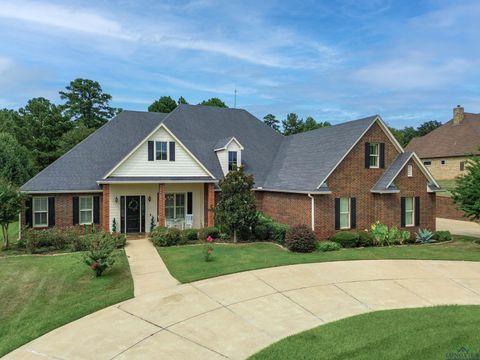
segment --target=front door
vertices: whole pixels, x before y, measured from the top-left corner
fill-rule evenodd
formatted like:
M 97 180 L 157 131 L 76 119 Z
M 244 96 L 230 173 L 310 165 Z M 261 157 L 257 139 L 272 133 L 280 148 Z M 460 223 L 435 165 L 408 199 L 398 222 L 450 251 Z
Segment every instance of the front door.
M 140 233 L 140 208 L 141 210 L 140 196 L 126 196 L 126 233 Z

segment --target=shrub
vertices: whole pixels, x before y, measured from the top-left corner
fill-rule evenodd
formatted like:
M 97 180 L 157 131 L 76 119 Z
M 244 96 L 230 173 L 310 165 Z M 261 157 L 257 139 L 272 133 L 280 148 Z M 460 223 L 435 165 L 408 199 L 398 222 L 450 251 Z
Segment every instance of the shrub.
M 374 245 L 374 239 L 371 233 L 367 231 L 359 231 L 358 234 L 359 237 L 357 242 L 357 246 L 364 247 L 369 247 Z
M 198 238 L 201 240 L 205 240 L 210 236 L 214 239 L 218 239 L 220 236 L 220 231 L 218 228 L 214 227 L 206 227 L 201 229 L 200 229 L 198 233 Z
M 270 239 L 270 227 L 268 224 L 264 223 L 258 223 L 254 228 L 253 233 L 255 240 L 265 241 Z
M 204 260 L 207 262 L 211 261 L 212 254 L 214 250 L 214 239 L 210 236 L 208 236 L 204 243 L 203 250 L 203 251 Z
M 115 243 L 112 237 L 107 235 L 106 233 L 94 233 L 91 242 L 89 245 L 88 250 L 84 255 L 85 262 L 95 273 L 97 277 L 101 276 L 103 272 L 114 264 L 115 260 L 113 254 L 115 247 Z
M 285 242 L 285 236 L 288 229 L 288 225 L 276 222 L 272 219 L 266 216 L 263 213 L 259 212 L 257 214 L 257 222 L 254 228 L 254 235 L 256 239 L 261 240 L 267 240 L 271 239 L 278 243 L 283 245 Z M 266 236 L 268 232 L 268 237 Z
M 308 226 L 300 224 L 291 227 L 287 232 L 285 239 L 285 244 L 287 248 L 291 251 L 296 252 L 303 252 L 305 253 L 314 251 L 316 243 L 315 236 L 312 230 Z
M 88 248 L 90 244 L 90 238 L 85 236 L 78 236 L 74 238 L 71 244 L 72 251 L 76 252 L 79 251 L 86 251 Z
M 453 240 L 450 232 L 448 231 L 436 231 L 431 238 L 437 242 L 441 242 Z
M 337 243 L 343 247 L 346 248 L 352 248 L 357 246 L 359 238 L 359 234 L 357 232 L 341 231 L 342 232 L 338 232 L 331 237 L 330 240 Z
M 198 230 L 196 229 L 185 229 L 182 231 L 182 235 L 186 241 L 193 241 L 198 240 Z
M 39 253 L 54 250 L 63 250 L 78 237 L 78 232 L 74 229 L 67 229 L 49 228 L 41 230 L 26 229 L 23 234 L 25 245 L 29 252 L 34 253 Z
M 114 241 L 116 248 L 123 248 L 126 244 L 127 239 L 125 234 L 117 233 L 111 233 L 113 234 L 109 234 L 112 238 Z
M 430 243 L 433 236 L 433 233 L 430 231 L 426 229 L 419 229 L 418 233 L 416 233 L 416 242 L 424 244 L 425 243 Z
M 176 228 L 156 227 L 150 236 L 151 241 L 157 246 L 163 246 L 161 247 L 167 246 L 180 245 L 185 243 L 185 239 L 182 235 L 182 231 Z
M 330 251 L 335 251 L 340 249 L 341 248 L 340 244 L 332 241 L 321 241 L 317 243 L 316 247 L 317 251 L 325 252 Z
M 389 231 L 388 226 L 377 221 L 376 223 L 372 224 L 371 228 L 372 236 L 373 236 L 375 245 L 380 246 L 389 245 L 388 237 L 389 233 Z

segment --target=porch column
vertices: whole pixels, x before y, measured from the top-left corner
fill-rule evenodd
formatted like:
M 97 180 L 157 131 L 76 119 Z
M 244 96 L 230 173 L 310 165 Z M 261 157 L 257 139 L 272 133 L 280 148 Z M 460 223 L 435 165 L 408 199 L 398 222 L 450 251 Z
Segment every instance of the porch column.
M 159 184 L 158 194 L 157 205 L 157 222 L 158 226 L 165 226 L 165 184 Z
M 209 227 L 214 226 L 214 215 L 213 211 L 209 211 L 215 206 L 215 201 L 214 184 L 210 183 L 208 184 L 207 185 L 207 226 Z
M 103 191 L 102 202 L 102 229 L 106 232 L 110 232 L 109 211 L 109 195 L 110 193 L 109 188 L 109 184 L 103 184 L 102 187 Z

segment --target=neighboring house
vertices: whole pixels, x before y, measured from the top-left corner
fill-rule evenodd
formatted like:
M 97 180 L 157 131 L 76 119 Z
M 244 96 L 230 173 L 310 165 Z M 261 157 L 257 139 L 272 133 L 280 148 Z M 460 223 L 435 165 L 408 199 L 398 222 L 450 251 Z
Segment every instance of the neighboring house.
M 244 110 L 203 106 L 181 105 L 169 114 L 129 111 L 125 110 L 21 187 L 28 194 L 27 209 L 21 223 L 38 228 L 53 226 L 65 227 L 80 224 L 98 224 L 110 232 L 115 221 L 117 231 L 128 233 L 148 232 L 152 219 L 155 224 L 179 227 L 201 227 L 214 225 L 214 217 L 211 211 L 220 192 L 218 183 L 231 169 L 241 165 L 255 177 L 255 192 L 258 209 L 278 221 L 292 225 L 302 223 L 312 227 L 318 238 L 326 238 L 341 229 L 367 229 L 376 220 L 410 230 L 420 227 L 435 229 L 435 191 L 439 190 L 438 185 L 414 153 L 404 151 L 378 115 L 300 134 L 284 137 Z
M 480 114 L 465 113 L 463 107 L 457 106 L 453 111 L 453 118 L 445 124 L 422 137 L 417 138 L 413 138 L 406 148 L 406 150 L 416 152 L 435 179 L 442 180 L 453 179 L 457 176 L 463 174 L 465 170 L 466 155 L 476 154 L 480 154 Z

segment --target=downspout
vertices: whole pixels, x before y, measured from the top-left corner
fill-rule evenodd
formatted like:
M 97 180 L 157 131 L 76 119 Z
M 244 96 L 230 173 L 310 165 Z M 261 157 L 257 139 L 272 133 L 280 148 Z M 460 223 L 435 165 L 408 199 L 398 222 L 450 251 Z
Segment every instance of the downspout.
M 314 198 L 311 193 L 308 193 L 308 196 L 311 200 L 311 225 L 312 231 L 315 231 L 315 207 Z

